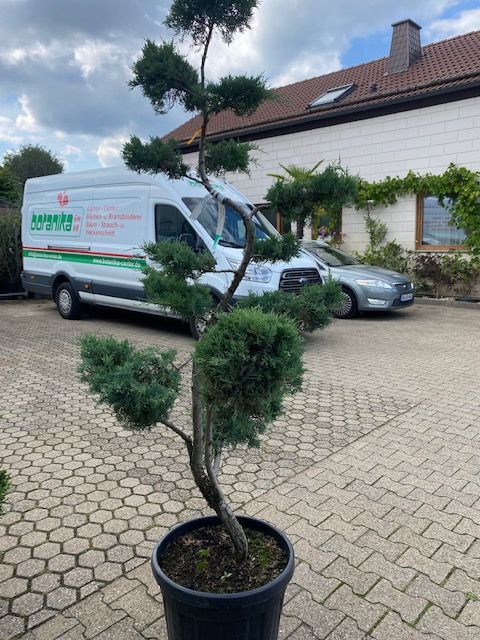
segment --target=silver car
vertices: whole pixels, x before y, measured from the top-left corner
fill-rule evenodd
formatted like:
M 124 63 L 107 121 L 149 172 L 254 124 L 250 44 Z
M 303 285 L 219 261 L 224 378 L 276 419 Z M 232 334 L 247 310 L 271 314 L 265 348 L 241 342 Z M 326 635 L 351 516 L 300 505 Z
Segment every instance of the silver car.
M 378 267 L 362 264 L 352 256 L 337 248 L 333 247 L 322 241 L 307 241 L 302 241 L 302 249 L 315 258 L 323 280 L 329 276 L 340 282 L 345 295 L 344 304 L 335 315 L 340 318 L 353 318 L 358 312 L 399 309 L 411 306 L 414 302 L 414 286 L 408 276 Z

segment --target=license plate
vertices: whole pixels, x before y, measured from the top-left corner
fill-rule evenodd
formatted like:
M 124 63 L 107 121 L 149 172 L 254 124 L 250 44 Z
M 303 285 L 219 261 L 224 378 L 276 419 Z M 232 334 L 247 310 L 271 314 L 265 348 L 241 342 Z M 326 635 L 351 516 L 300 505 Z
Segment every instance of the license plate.
M 400 296 L 400 300 L 403 302 L 409 301 L 413 299 L 413 293 L 405 293 L 407 294 L 403 294 Z

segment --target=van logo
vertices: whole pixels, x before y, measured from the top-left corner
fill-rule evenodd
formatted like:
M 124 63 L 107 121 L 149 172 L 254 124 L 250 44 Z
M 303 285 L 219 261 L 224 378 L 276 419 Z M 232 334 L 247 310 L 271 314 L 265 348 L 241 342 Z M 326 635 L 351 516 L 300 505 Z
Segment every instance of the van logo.
M 82 207 L 74 207 L 64 208 L 60 211 L 53 207 L 49 209 L 35 209 L 31 211 L 30 230 L 32 234 L 59 236 L 80 236 L 82 222 L 84 211 Z
M 57 199 L 60 206 L 60 207 L 64 207 L 65 206 L 69 203 L 69 199 L 68 196 L 65 191 L 62 193 L 63 192 L 59 192 L 57 195 Z
M 299 280 L 299 284 L 302 285 L 302 286 L 307 284 L 308 283 L 308 279 L 304 277 L 301 277 Z

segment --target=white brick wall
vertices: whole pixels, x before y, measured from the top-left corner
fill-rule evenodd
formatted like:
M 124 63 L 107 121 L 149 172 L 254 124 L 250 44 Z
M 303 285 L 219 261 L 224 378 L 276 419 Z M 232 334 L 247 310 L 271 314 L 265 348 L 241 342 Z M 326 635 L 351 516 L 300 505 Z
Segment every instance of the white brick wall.
M 294 164 L 309 168 L 321 159 L 326 163 L 338 161 L 352 173 L 372 181 L 381 179 L 387 176 L 405 176 L 409 169 L 422 173 L 442 173 L 451 162 L 475 170 L 480 170 L 480 97 L 455 102 L 307 131 L 264 139 L 257 142 L 260 148 L 256 155 L 258 166 L 252 166 L 251 176 L 228 175 L 228 179 L 232 182 L 254 202 L 259 203 L 265 201 L 265 194 L 273 179 L 267 173 L 279 173 L 281 164 Z M 379 209 L 374 212 L 388 225 L 388 239 L 395 239 L 408 248 L 415 249 L 415 220 L 416 214 L 415 197 L 402 198 L 395 206 Z M 343 229 L 346 249 L 361 250 L 366 242 L 362 213 L 347 208 L 343 215 Z M 194 165 L 196 154 L 189 154 L 184 157 L 188 163 Z

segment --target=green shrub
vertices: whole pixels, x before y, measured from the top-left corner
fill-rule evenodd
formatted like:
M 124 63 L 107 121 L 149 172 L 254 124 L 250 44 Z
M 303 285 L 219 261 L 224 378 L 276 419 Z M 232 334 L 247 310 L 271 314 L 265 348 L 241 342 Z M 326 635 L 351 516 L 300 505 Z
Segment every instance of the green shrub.
M 356 253 L 355 256 L 360 262 L 371 265 L 380 267 L 401 273 L 409 273 L 411 269 L 412 252 L 403 248 L 400 244 L 393 240 L 384 245 L 374 248 L 368 245 L 364 253 Z
M 473 258 L 468 258 L 453 252 L 444 254 L 416 254 L 412 260 L 412 273 L 415 281 L 420 288 L 432 293 L 438 298 L 450 294 L 468 295 L 480 274 L 480 261 Z
M 272 312 L 289 318 L 295 322 L 298 328 L 307 332 L 312 332 L 317 329 L 325 327 L 331 322 L 332 316 L 342 303 L 342 294 L 340 286 L 334 280 L 330 280 L 324 285 L 315 285 L 303 287 L 298 295 L 295 295 L 278 290 L 259 295 L 251 293 L 245 298 L 238 302 L 238 308 L 258 308 L 265 312 Z
M 301 385 L 303 369 L 302 363 L 303 345 L 296 326 L 292 321 L 272 313 L 265 313 L 259 309 L 241 309 L 236 308 L 231 313 L 220 315 L 217 322 L 204 335 L 195 347 L 194 360 L 199 374 L 202 396 L 213 423 L 216 448 L 241 444 L 257 446 L 258 436 L 281 411 L 283 398 L 299 389 Z
M 81 353 L 82 363 L 80 369 L 82 380 L 88 383 L 91 391 L 99 395 L 100 401 L 111 406 L 118 419 L 125 427 L 135 430 L 147 428 L 167 418 L 178 394 L 180 379 L 180 374 L 174 366 L 175 351 L 159 352 L 153 348 L 137 349 L 126 340 L 120 342 L 112 337 L 99 337 L 92 335 L 85 335 L 81 341 Z
M 19 212 L 12 210 L 5 212 L 0 211 L 0 291 L 9 283 L 16 284 L 20 289 L 20 275 L 22 268 L 21 222 L 21 217 Z
M 6 470 L 0 468 L 0 515 L 4 514 L 4 504 L 6 496 L 10 488 L 11 480 L 9 475 Z

